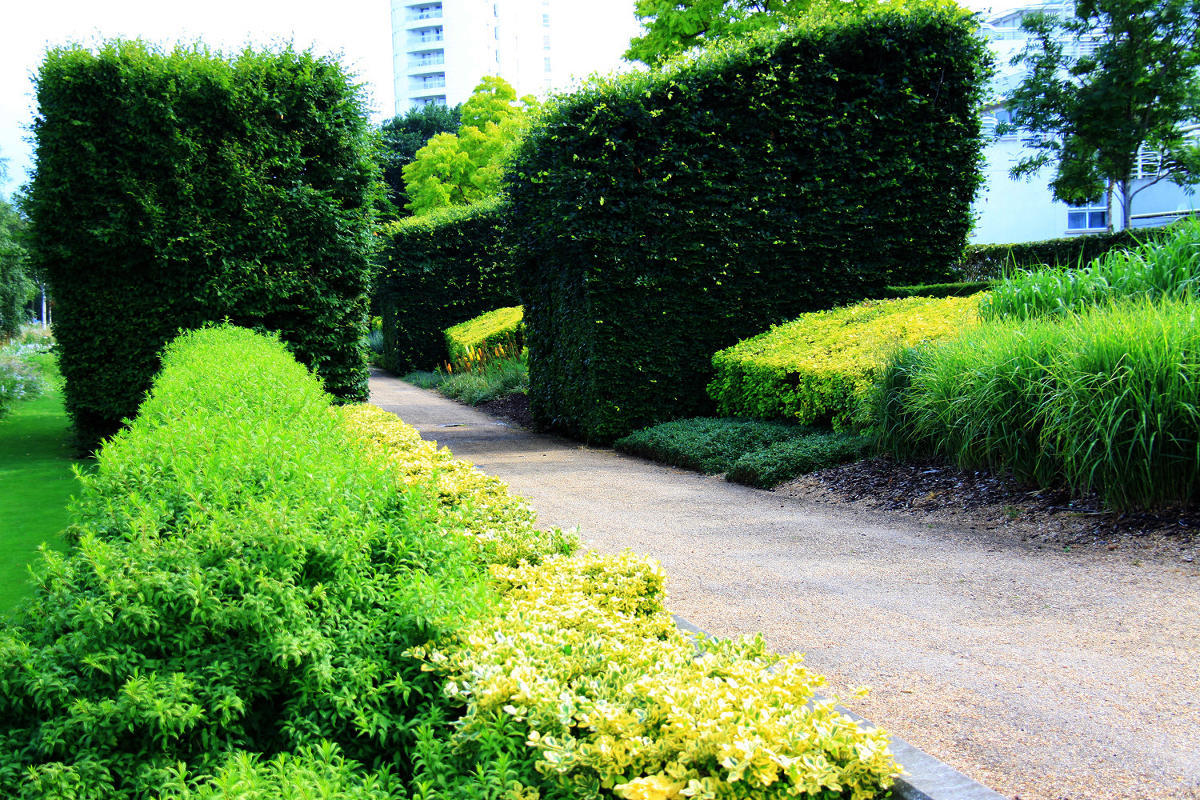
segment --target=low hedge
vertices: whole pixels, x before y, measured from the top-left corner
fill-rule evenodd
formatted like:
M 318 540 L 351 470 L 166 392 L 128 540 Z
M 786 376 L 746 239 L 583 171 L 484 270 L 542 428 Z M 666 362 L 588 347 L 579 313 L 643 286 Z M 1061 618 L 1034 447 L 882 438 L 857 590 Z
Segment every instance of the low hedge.
M 469 361 L 474 356 L 478 358 L 494 355 L 502 357 L 519 355 L 524 345 L 524 334 L 523 307 L 516 306 L 492 310 L 446 329 L 445 338 L 448 354 L 451 362 Z
M 428 732 L 418 740 L 415 782 L 435 797 L 495 797 L 486 787 L 508 786 L 513 797 L 662 799 L 688 796 L 772 800 L 799 797 L 877 797 L 884 794 L 898 772 L 883 731 L 859 726 L 826 699 L 807 704 L 824 680 L 802 668 L 800 655 L 779 656 L 768 651 L 760 637 L 728 641 L 691 637 L 679 631 L 665 607 L 664 574 L 656 564 L 629 554 L 548 560 L 542 567 L 492 568 L 504 600 L 504 613 L 471 625 L 453 644 L 414 649 L 445 684 L 450 707 L 430 720 Z
M 966 281 L 995 280 L 1008 276 L 1021 269 L 1036 270 L 1044 267 L 1061 268 L 1078 268 L 1111 251 L 1131 249 L 1144 242 L 1153 241 L 1170 236 L 1174 225 L 1158 228 L 1137 228 L 1106 233 L 1083 235 L 1031 242 L 1006 244 L 980 244 L 967 246 L 956 270 Z
M 761 488 L 768 488 L 802 474 L 860 457 L 868 445 L 865 437 L 821 431 L 786 423 L 734 418 L 694 418 L 667 422 L 635 432 L 614 442 L 614 449 L 663 463 L 695 470 L 708 474 L 725 473 L 727 480 Z
M 381 317 L 384 345 L 383 366 L 399 376 L 411 371 L 431 369 L 446 359 L 445 329 L 488 311 L 518 304 L 512 264 L 501 235 L 508 218 L 507 208 L 500 200 L 466 207 L 456 207 L 404 220 L 386 228 L 384 249 L 375 284 L 375 303 Z
M 889 286 L 873 299 L 901 299 L 911 297 L 957 297 L 970 296 L 988 290 L 994 282 L 989 280 L 923 284 L 904 286 Z
M 32 599 L 0 634 L 0 794 L 10 797 L 139 798 L 156 795 L 173 777 L 188 780 L 217 774 L 227 754 L 295 752 L 325 739 L 351 759 L 403 769 L 415 715 L 441 692 L 404 649 L 459 627 L 494 603 L 481 562 L 491 555 L 514 562 L 531 554 L 496 542 L 514 527 L 533 531 L 528 510 L 501 495 L 499 487 L 394 430 L 389 433 L 408 453 L 400 458 L 369 452 L 362 445 L 361 412 L 331 412 L 330 398 L 279 342 L 242 329 L 224 328 L 189 333 L 166 349 L 163 371 L 133 424 L 106 444 L 72 508 L 74 551 L 45 554 Z
M 864 302 L 828 311 L 809 313 L 713 355 L 714 379 L 707 387 L 721 414 L 769 419 L 783 419 L 808 424 L 830 424 L 836 429 L 861 429 L 871 426 L 875 383 L 894 349 L 955 335 L 975 321 L 978 297 L 914 298 Z
M 903 352 L 889 367 L 883 382 L 882 427 L 885 444 L 899 454 L 940 454 L 969 469 L 983 467 L 1010 471 L 1020 478 L 1045 486 L 1064 487 L 1079 493 L 1096 491 L 1110 508 L 1121 510 L 1193 503 L 1200 492 L 1200 309 L 1194 299 L 1153 301 L 1141 298 L 1089 309 L 1072 316 L 986 322 L 956 338 Z

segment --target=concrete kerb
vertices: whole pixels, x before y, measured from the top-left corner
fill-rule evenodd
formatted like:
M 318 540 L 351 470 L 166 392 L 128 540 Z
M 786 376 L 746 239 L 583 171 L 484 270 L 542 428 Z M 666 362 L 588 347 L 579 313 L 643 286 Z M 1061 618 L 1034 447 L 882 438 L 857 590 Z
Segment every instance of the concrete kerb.
M 969 778 L 938 759 L 894 736 L 889 736 L 889 748 L 905 771 L 897 777 L 891 791 L 898 800 L 1005 800 L 1004 796 Z M 678 615 L 671 615 L 677 626 L 684 631 L 705 636 L 710 635 Z M 839 705 L 835 709 L 867 728 L 877 728 L 870 721 Z M 817 694 L 811 702 L 821 702 L 827 699 Z

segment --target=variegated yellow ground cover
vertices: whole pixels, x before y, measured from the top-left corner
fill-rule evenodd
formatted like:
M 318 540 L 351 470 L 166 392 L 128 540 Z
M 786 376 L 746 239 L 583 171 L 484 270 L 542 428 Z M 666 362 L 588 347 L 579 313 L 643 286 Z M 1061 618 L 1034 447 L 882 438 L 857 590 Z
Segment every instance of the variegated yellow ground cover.
M 572 553 L 577 546 L 577 537 L 557 529 L 546 531 L 535 528 L 536 516 L 523 499 L 510 493 L 505 483 L 481 472 L 468 462 L 454 457 L 449 450 L 422 439 L 417 431 L 390 413 L 371 405 L 359 404 L 333 408 L 346 432 L 394 474 L 399 487 L 432 494 L 438 499 L 439 518 L 433 522 L 440 526 L 466 534 L 479 544 L 483 557 L 487 562 L 515 565 L 523 561 L 536 563 L 550 553 Z
M 890 356 L 900 347 L 912 347 L 926 341 L 946 339 L 977 323 L 980 295 L 968 297 L 927 298 L 917 297 L 884 301 L 866 301 L 846 307 L 804 315 L 717 353 L 712 360 L 716 376 L 707 388 L 722 415 L 794 420 L 804 424 L 829 423 L 837 430 L 866 428 L 871 422 L 871 399 L 875 384 Z
M 505 798 L 594 798 L 615 796 L 632 800 L 707 798 L 877 797 L 889 786 L 898 769 L 881 730 L 863 730 L 825 701 L 806 706 L 824 679 L 804 669 L 799 656 L 780 657 L 767 651 L 760 637 L 735 641 L 695 640 L 677 630 L 664 606 L 663 573 L 657 565 L 628 553 L 618 556 L 553 557 L 538 566 L 492 567 L 505 603 L 502 614 L 470 627 L 456 642 L 414 650 L 444 682 L 447 698 L 464 710 L 451 735 L 459 757 L 497 737 L 525 736 L 513 758 L 532 759 L 532 768 L 508 770 Z M 424 797 L 475 796 L 478 768 L 455 784 L 443 775 L 435 776 L 443 788 Z

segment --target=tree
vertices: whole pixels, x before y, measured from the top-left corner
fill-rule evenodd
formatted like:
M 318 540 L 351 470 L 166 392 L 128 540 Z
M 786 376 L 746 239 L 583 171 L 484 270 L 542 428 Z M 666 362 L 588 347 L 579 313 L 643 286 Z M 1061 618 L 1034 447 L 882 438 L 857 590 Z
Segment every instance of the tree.
M 434 104 L 430 104 L 417 109 L 412 109 L 402 116 L 397 116 L 383 123 L 380 130 L 383 147 L 383 174 L 389 190 L 389 198 L 397 209 L 403 209 L 409 199 L 405 192 L 403 169 L 415 159 L 417 152 L 439 133 L 452 133 L 460 127 L 460 106 L 450 107 Z
M 27 223 L 7 201 L 0 199 L 0 340 L 17 335 L 24 320 L 25 305 L 31 297 L 35 288 L 28 269 L 25 249 L 22 242 Z
M 1031 176 L 1050 164 L 1056 169 L 1050 187 L 1056 199 L 1072 204 L 1095 203 L 1105 196 L 1110 207 L 1114 189 L 1121 198 L 1123 228 L 1130 228 L 1133 197 L 1148 186 L 1167 179 L 1181 186 L 1200 183 L 1200 150 L 1186 129 L 1200 114 L 1200 0 L 1077 0 L 1074 16 L 1060 17 L 1042 12 L 1026 15 L 1022 27 L 1033 35 L 1028 45 L 1012 62 L 1028 66 L 1028 74 L 1006 103 L 1013 120 L 999 131 L 1018 129 L 1033 134 L 1026 142 L 1034 153 L 1020 160 L 1010 173 L 1015 177 Z M 1161 154 L 1157 176 L 1135 188 L 1139 148 Z
M 953 5 L 952 0 L 636 0 L 635 12 L 643 27 L 644 34 L 634 38 L 624 56 L 626 60 L 644 63 L 655 69 L 677 55 L 721 39 L 747 34 L 762 29 L 779 28 L 811 15 L 863 14 L 868 8 L 895 8 L 917 3 L 929 5 Z
M 486 76 L 461 108 L 461 124 L 456 134 L 440 133 L 434 136 L 417 152 L 414 160 L 402 169 L 408 200 L 406 207 L 417 215 L 445 206 L 468 205 L 498 193 L 505 163 L 514 146 L 523 134 L 538 103 L 531 97 L 518 99 L 512 86 L 498 76 Z

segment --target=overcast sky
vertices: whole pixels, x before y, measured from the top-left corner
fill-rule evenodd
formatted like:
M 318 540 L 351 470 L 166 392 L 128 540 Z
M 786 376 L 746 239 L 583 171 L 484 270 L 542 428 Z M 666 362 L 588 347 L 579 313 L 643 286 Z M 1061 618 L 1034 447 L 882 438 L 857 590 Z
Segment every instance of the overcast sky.
M 391 116 L 393 107 L 389 0 L 342 0 L 310 3 L 294 0 L 195 0 L 185 3 L 172 0 L 26 0 L 5 4 L 0 27 L 0 157 L 7 160 L 7 178 L 0 181 L 0 196 L 7 197 L 26 180 L 32 158 L 28 132 L 34 113 L 31 78 L 48 47 L 74 42 L 89 44 L 114 37 L 139 38 L 162 44 L 201 41 L 213 48 L 234 51 L 248 44 L 260 45 L 283 41 L 324 54 L 337 54 L 368 88 L 375 121 Z M 608 72 L 618 66 L 629 39 L 639 29 L 633 14 L 634 0 L 570 0 L 563 8 L 577 8 L 576 17 L 562 21 L 565 26 L 587 32 L 569 52 L 555 56 L 568 59 L 571 73 Z M 989 0 L 971 0 L 971 7 L 986 5 Z
M 0 196 L 7 197 L 28 178 L 32 146 L 26 141 L 34 114 L 31 78 L 48 47 L 74 42 L 91 44 L 114 37 L 141 38 L 161 44 L 200 41 L 216 49 L 235 51 L 248 44 L 261 45 L 284 41 L 325 54 L 337 54 L 367 87 L 375 121 L 392 116 L 393 106 L 390 0 L 344 0 L 310 3 L 293 0 L 205 0 L 183 3 L 172 0 L 27 0 L 5 5 L 0 26 L 0 158 L 7 159 L 7 178 L 0 181 Z M 572 72 L 612 71 L 637 27 L 633 12 L 634 0 L 589 0 L 577 3 L 583 18 L 563 21 L 571 27 L 585 25 L 588 34 L 571 52 L 560 54 Z

